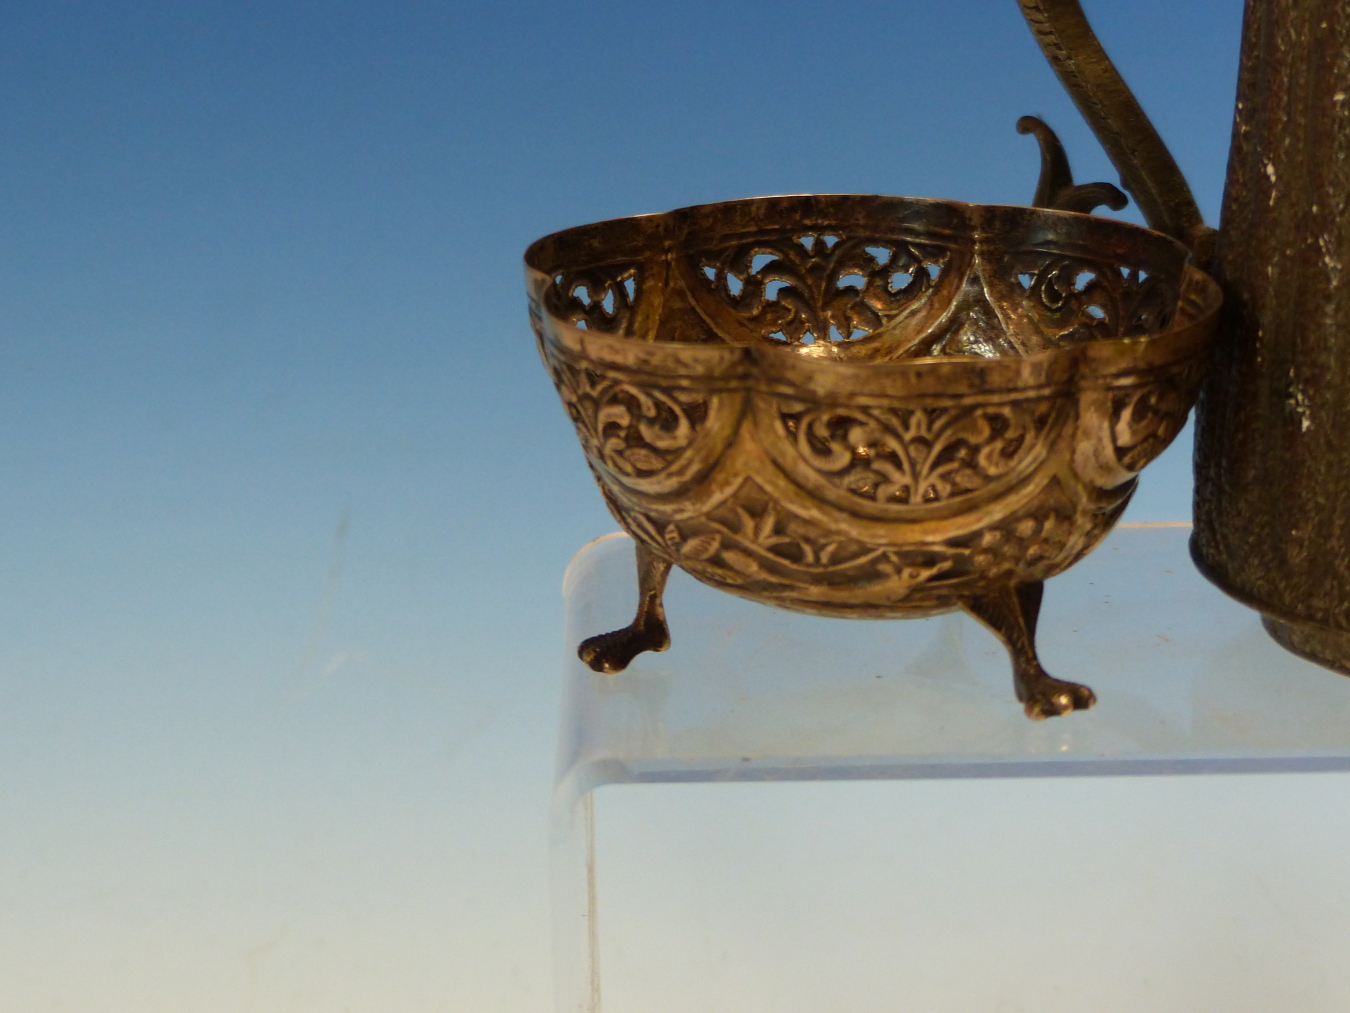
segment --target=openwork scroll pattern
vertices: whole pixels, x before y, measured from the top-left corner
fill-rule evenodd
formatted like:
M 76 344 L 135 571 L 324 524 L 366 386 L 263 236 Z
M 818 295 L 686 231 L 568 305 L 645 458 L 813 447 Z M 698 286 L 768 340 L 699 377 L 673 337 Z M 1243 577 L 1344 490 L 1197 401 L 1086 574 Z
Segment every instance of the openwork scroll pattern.
M 1024 253 L 1010 259 L 1017 284 L 1025 293 L 1025 304 L 1042 328 L 1061 343 L 1146 336 L 1160 332 L 1170 324 L 1179 297 L 1174 287 L 1160 278 L 1134 268 L 1045 253 Z
M 844 237 L 832 234 L 808 234 L 746 243 L 720 251 L 707 251 L 693 258 L 699 274 L 723 302 L 747 322 L 763 339 L 800 345 L 857 340 L 878 331 L 916 301 L 931 292 L 949 260 L 949 252 L 938 246 L 878 238 Z
M 612 334 L 630 334 L 640 287 L 640 272 L 637 265 L 610 265 L 558 272 L 545 294 L 545 305 L 549 313 L 582 329 Z

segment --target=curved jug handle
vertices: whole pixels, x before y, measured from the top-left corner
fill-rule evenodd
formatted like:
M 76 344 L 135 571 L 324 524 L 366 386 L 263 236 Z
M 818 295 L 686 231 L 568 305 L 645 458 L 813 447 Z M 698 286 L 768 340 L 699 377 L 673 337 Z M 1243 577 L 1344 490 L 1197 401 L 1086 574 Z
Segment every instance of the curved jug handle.
M 1182 242 L 1191 249 L 1199 266 L 1206 267 L 1212 256 L 1216 231 L 1205 225 L 1188 184 L 1171 154 L 1099 42 L 1077 0 L 1018 0 L 1022 13 L 1048 61 L 1119 172 L 1122 186 L 1133 196 L 1150 227 Z

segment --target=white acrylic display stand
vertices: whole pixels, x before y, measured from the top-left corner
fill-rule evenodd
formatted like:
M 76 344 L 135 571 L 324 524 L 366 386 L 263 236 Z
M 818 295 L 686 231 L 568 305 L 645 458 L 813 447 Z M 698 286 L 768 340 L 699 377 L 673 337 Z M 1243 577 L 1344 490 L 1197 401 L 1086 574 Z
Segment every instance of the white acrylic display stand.
M 1008 656 L 988 632 L 961 613 L 907 622 L 850 622 L 789 614 L 706 589 L 676 570 L 666 600 L 674 646 L 663 654 L 643 654 L 619 676 L 596 675 L 574 658 L 578 641 L 629 622 L 636 595 L 631 541 L 620 534 L 601 539 L 579 551 L 564 580 L 567 653 L 560 748 L 553 817 L 555 940 L 559 1013 L 599 1013 L 600 987 L 593 791 L 603 785 L 708 782 L 889 780 L 1318 771 L 1350 771 L 1350 681 L 1288 654 L 1260 634 L 1257 617 L 1208 585 L 1190 566 L 1185 525 L 1124 525 L 1082 563 L 1049 583 L 1037 638 L 1041 659 L 1050 673 L 1092 685 L 1100 703 L 1089 711 L 1040 722 L 1027 721 L 1013 696 Z

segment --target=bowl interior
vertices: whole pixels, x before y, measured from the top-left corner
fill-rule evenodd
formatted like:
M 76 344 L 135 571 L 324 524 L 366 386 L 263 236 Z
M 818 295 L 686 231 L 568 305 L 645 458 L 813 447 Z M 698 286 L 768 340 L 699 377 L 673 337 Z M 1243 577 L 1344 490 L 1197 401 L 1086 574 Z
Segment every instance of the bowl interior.
M 1088 341 L 1140 338 L 1168 330 L 1183 304 L 1187 249 L 1160 233 L 1108 219 L 1023 207 L 976 205 L 912 198 L 852 195 L 812 195 L 735 201 L 583 226 L 548 236 L 531 246 L 525 258 L 537 298 L 552 324 L 649 342 L 779 346 L 807 357 L 868 361 L 954 356 L 989 358 L 1022 356 Z

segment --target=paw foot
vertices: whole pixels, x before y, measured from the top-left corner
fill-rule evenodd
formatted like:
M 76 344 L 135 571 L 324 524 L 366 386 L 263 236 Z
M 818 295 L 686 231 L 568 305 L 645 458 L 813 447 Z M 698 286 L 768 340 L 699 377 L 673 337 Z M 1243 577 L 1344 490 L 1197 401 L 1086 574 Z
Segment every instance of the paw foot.
M 1086 710 L 1096 703 L 1095 693 L 1087 686 L 1054 678 L 1040 671 L 1034 677 L 1018 681 L 1018 698 L 1023 704 L 1027 716 L 1034 720 L 1042 720 L 1048 717 L 1063 715 L 1076 710 Z
M 664 623 L 650 623 L 641 625 L 635 624 L 625 628 L 591 637 L 582 642 L 578 650 L 578 657 L 594 671 L 609 674 L 614 674 L 623 671 L 639 653 L 646 651 L 660 652 L 669 648 L 670 642 L 668 631 Z

